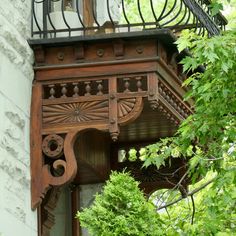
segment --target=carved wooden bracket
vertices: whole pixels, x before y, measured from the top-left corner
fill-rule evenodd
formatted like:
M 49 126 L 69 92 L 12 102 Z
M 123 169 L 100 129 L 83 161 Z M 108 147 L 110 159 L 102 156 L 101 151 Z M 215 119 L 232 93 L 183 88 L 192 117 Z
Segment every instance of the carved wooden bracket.
M 143 100 L 148 99 L 150 106 L 154 109 L 159 109 L 171 121 L 176 125 L 190 114 L 191 110 L 188 105 L 184 102 L 158 74 L 152 73 L 122 76 L 112 76 L 100 78 L 78 79 L 71 79 L 54 82 L 36 82 L 33 86 L 31 117 L 31 144 L 32 208 L 34 209 L 40 204 L 46 193 L 53 186 L 58 187 L 72 181 L 77 173 L 77 163 L 74 152 L 74 144 L 80 131 L 91 128 L 109 132 L 113 141 L 117 141 L 119 134 L 119 127 L 134 121 L 141 114 L 143 107 Z

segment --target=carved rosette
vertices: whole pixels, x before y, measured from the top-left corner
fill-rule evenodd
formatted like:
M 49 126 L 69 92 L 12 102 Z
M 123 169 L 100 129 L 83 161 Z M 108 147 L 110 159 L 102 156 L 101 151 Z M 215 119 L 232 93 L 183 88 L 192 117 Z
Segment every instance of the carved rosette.
M 62 137 L 58 135 L 54 134 L 53 134 L 45 137 L 43 141 L 42 148 L 44 154 L 49 157 L 55 159 L 59 158 L 63 153 L 63 149 L 64 141 Z
M 48 167 L 48 174 L 59 177 L 64 175 L 66 173 L 67 169 L 67 157 L 63 158 L 64 146 L 64 137 L 56 134 L 51 134 L 44 137 L 42 144 L 42 150 L 44 154 L 44 162 L 49 164 L 44 165 Z

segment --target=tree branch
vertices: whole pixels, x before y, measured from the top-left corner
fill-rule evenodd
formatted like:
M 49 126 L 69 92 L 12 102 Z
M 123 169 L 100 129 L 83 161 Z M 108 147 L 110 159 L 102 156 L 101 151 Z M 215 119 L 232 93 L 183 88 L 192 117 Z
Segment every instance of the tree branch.
M 156 209 L 158 210 L 162 210 L 160 209 L 166 208 L 170 206 L 175 204 L 185 198 L 189 196 L 193 196 L 196 193 L 203 189 L 210 184 L 216 179 L 214 178 L 210 180 L 206 182 L 206 183 L 199 187 L 188 193 L 187 193 L 185 197 L 182 196 L 174 201 L 171 202 L 164 205 L 165 206 L 160 206 L 160 207 Z
M 193 208 L 191 221 L 191 225 L 193 225 L 195 212 L 195 205 L 193 195 L 191 195 L 192 206 Z
M 171 173 L 163 173 L 157 170 L 155 170 L 156 172 L 157 173 L 163 176 L 169 176 L 174 177 L 175 174 L 183 168 L 184 168 L 188 165 L 185 165 L 181 166 L 173 172 Z
M 212 158 L 199 158 L 202 160 L 209 161 L 213 161 L 222 160 L 225 158 L 223 157 L 216 158 L 212 156 Z

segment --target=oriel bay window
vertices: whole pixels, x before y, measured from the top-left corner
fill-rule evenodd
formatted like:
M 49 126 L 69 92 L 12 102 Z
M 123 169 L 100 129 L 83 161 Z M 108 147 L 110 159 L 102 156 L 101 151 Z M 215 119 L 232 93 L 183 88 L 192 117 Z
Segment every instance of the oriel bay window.
M 29 42 L 34 52 L 35 60 L 34 68 L 35 78 L 32 87 L 31 124 L 31 193 L 32 209 L 38 211 L 39 225 L 39 236 L 69 236 L 88 235 L 85 229 L 81 229 L 79 222 L 75 217 L 77 211 L 92 204 L 95 193 L 100 192 L 111 171 L 127 169 L 132 173 L 133 177 L 141 182 L 140 187 L 147 195 L 158 189 L 172 188 L 172 183 L 177 183 L 185 174 L 186 160 L 173 159 L 171 167 L 167 166 L 156 172 L 153 168 L 141 169 L 142 160 L 133 161 L 128 158 L 129 150 L 136 150 L 137 154 L 141 149 L 163 137 L 173 136 L 180 122 L 193 113 L 193 101 L 183 101 L 186 90 L 181 84 L 189 74 L 185 74 L 179 62 L 186 54 L 178 52 L 175 43 L 176 38 L 182 29 L 191 28 L 200 34 L 214 35 L 219 33 L 227 23 L 222 15 L 211 16 L 207 3 L 209 1 L 167 0 L 162 1 L 150 0 L 127 1 L 123 0 L 32 0 L 32 37 Z M 188 182 L 187 178 L 183 187 L 187 189 Z

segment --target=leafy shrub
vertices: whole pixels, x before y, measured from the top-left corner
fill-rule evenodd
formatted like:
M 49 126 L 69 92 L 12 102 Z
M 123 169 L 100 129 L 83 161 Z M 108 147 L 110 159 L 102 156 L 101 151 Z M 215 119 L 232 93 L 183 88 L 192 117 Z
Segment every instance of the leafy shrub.
M 139 183 L 132 178 L 128 173 L 121 173 L 113 172 L 110 177 L 110 180 L 106 182 L 106 184 L 102 193 L 96 195 L 93 205 L 89 208 L 84 209 L 80 212 L 78 212 L 76 217 L 79 218 L 82 227 L 86 227 L 92 236 L 124 236 L 129 235 L 136 236 L 149 236 L 164 235 L 161 231 L 161 222 L 153 204 L 149 203 L 145 198 L 143 193 L 138 186 Z

